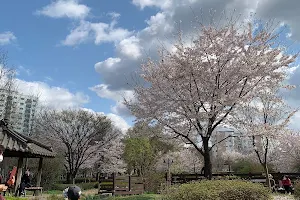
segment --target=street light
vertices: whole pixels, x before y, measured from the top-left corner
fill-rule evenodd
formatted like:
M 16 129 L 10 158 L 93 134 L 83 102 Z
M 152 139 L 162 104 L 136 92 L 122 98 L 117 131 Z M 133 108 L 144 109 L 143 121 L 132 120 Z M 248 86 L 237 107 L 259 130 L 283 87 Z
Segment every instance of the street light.
M 173 160 L 169 158 L 165 159 L 167 160 L 164 159 L 164 163 L 167 163 L 167 171 L 168 169 L 167 180 L 168 186 L 171 185 L 171 176 L 170 167 L 173 162 Z

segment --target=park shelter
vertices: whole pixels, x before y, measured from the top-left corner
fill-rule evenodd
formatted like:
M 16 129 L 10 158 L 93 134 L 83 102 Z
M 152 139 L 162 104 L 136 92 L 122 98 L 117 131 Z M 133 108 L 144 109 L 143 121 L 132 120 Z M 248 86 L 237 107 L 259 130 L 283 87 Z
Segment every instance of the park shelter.
M 43 158 L 54 158 L 55 154 L 52 148 L 39 142 L 34 140 L 29 137 L 19 133 L 10 128 L 6 120 L 0 120 L 0 147 L 4 157 L 19 157 L 18 162 L 16 179 L 15 186 L 15 192 L 18 187 L 21 181 L 22 174 L 22 170 L 24 166 L 24 160 L 28 158 L 39 158 L 39 164 L 38 169 L 36 186 L 39 188 L 41 181 Z

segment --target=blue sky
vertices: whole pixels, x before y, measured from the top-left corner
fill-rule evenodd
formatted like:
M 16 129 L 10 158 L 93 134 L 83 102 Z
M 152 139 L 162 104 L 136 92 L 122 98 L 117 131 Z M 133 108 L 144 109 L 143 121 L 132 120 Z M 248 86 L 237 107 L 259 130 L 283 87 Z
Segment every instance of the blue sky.
M 123 97 L 132 98 L 132 76 L 138 69 L 142 60 L 148 56 L 155 57 L 159 42 L 163 42 L 167 45 L 171 43 L 173 34 L 176 29 L 176 23 L 180 20 L 184 22 L 182 27 L 185 32 L 189 32 L 191 28 L 190 23 L 192 19 L 191 7 L 196 13 L 200 13 L 200 8 L 205 11 L 212 8 L 220 12 L 224 9 L 231 9 L 235 8 L 241 13 L 246 15 L 254 11 L 258 18 L 265 19 L 276 18 L 289 27 L 284 34 L 289 42 L 295 42 L 294 49 L 300 49 L 297 43 L 300 38 L 300 29 L 298 25 L 300 17 L 297 10 L 300 6 L 299 0 L 289 0 L 284 4 L 278 0 L 229 1 L 217 0 L 111 0 L 32 0 L 28 1 L 12 0 L 2 0 L 0 8 L 0 49 L 8 52 L 9 64 L 18 71 L 19 87 L 22 93 L 38 93 L 43 104 L 56 108 L 82 107 L 107 114 L 122 130 L 126 130 L 132 123 L 133 118 L 121 102 Z M 299 70 L 296 66 L 292 72 L 290 82 L 300 86 L 298 78 Z M 298 89 L 292 96 L 290 101 L 293 105 L 297 105 L 300 99 Z M 300 119 L 299 114 L 294 122 Z

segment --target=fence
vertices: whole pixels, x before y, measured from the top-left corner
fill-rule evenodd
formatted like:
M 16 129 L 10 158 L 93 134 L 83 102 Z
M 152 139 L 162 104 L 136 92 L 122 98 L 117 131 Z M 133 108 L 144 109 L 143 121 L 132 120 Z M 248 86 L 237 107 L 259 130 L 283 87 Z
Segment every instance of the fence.
M 114 195 L 129 195 L 140 194 L 144 193 L 144 186 L 142 178 L 137 176 L 117 176 L 116 174 L 112 174 L 112 175 L 104 177 L 100 177 L 99 180 L 99 194 L 107 193 L 111 193 Z
M 180 184 L 189 182 L 193 181 L 197 181 L 205 179 L 205 178 L 203 174 L 171 174 L 171 184 Z M 236 176 L 243 179 L 249 179 L 247 180 L 256 179 L 265 179 L 265 176 L 261 173 L 256 173 L 250 174 L 252 173 L 247 174 L 229 173 L 222 173 L 218 174 L 213 174 L 213 179 L 217 179 L 221 177 L 228 176 L 229 179 L 231 175 L 232 176 Z M 293 182 L 296 180 L 300 179 L 300 173 L 270 173 L 273 177 L 273 178 L 277 184 L 279 180 L 281 180 L 284 175 L 287 175 L 292 181 Z

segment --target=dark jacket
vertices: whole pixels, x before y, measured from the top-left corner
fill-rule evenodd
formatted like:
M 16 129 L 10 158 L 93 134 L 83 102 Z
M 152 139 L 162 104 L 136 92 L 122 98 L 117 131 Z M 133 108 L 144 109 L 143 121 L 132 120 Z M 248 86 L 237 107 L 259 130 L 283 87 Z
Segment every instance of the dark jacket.
M 26 184 L 30 184 L 30 176 L 29 176 L 26 174 L 24 174 L 21 179 L 21 183 L 22 182 Z

